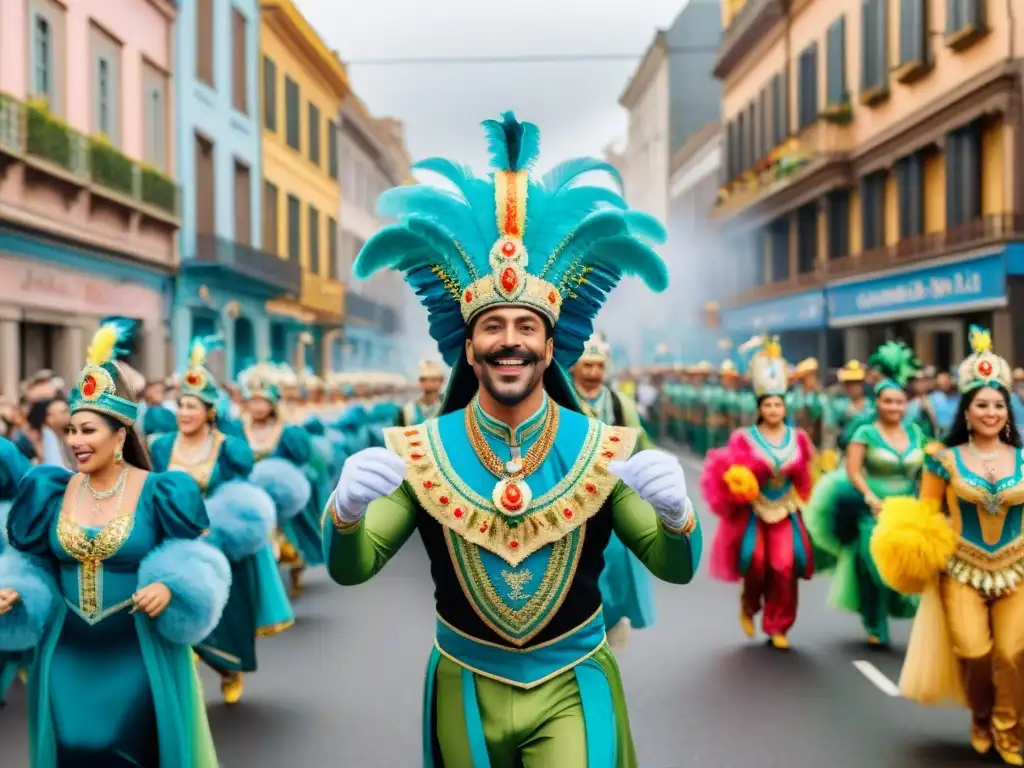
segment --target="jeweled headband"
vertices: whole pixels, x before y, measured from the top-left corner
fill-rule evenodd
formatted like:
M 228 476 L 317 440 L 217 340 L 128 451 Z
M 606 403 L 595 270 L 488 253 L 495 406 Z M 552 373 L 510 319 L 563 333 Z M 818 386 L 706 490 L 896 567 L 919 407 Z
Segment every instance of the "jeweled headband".
M 111 321 L 101 326 L 94 335 L 87 350 L 87 360 L 71 393 L 69 407 L 72 414 L 82 411 L 92 411 L 110 416 L 126 426 L 134 425 L 138 416 L 138 406 L 134 399 L 118 396 L 116 388 L 117 360 L 128 353 L 126 346 L 130 338 L 132 328 L 117 321 Z

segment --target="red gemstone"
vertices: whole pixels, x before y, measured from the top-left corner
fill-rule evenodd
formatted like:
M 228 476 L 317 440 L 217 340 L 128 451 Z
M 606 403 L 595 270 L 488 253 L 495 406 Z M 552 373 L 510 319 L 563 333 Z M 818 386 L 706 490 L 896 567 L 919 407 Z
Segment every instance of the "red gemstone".
M 464 511 L 461 507 L 457 507 L 453 512 L 454 518 L 461 519 L 464 515 Z
M 620 442 L 620 438 L 617 436 L 612 436 L 609 438 L 611 442 Z
M 508 500 L 515 503 L 521 500 L 522 494 L 518 486 L 514 484 L 506 485 L 505 495 Z
M 519 545 L 518 541 L 517 541 L 513 539 L 508 541 L 508 547 L 511 549 L 517 549 Z
M 513 268 L 507 267 L 502 272 L 500 280 L 502 288 L 507 292 L 512 292 L 517 287 L 519 280 L 518 276 Z
M 428 480 L 424 480 L 422 486 L 426 489 L 430 489 L 434 486 L 433 485 L 432 481 Z
M 984 360 L 979 363 L 978 368 L 979 372 L 984 376 L 990 376 L 993 370 L 991 363 L 986 360 Z
M 418 430 L 414 429 L 409 429 L 411 430 L 406 430 L 404 433 L 405 436 L 412 436 L 418 434 Z
M 549 303 L 553 305 L 557 304 L 558 298 L 558 294 L 554 291 L 550 291 L 547 298 L 548 298 Z
M 473 300 L 473 293 L 467 289 L 464 294 L 464 303 L 471 303 Z
M 503 255 L 507 257 L 511 257 L 515 254 L 516 248 L 514 243 L 510 241 L 505 241 L 501 249 Z
M 198 377 L 194 374 L 189 373 L 186 378 L 188 384 L 192 385 L 196 385 L 198 381 Z
M 486 522 L 480 526 L 479 531 L 482 533 L 486 533 L 488 529 L 488 526 Z
M 410 453 L 410 458 L 415 461 L 417 461 L 423 458 L 423 454 L 417 453 L 412 453 L 411 455 Z
M 86 396 L 91 396 L 95 394 L 97 387 L 96 381 L 94 377 L 90 375 L 85 377 L 82 387 L 82 393 Z
M 586 491 L 591 494 L 598 492 L 596 486 L 592 483 L 589 482 L 584 485 Z
M 613 451 L 605 451 L 603 455 L 608 458 L 613 458 L 615 454 L 614 453 Z
M 563 516 L 567 519 L 572 519 L 574 515 L 573 511 L 569 508 L 564 508 L 563 511 Z
M 416 447 L 422 445 L 421 441 L 411 441 L 413 442 L 409 442 L 410 447 Z
M 440 504 L 444 505 L 448 504 L 450 500 L 448 496 L 444 495 L 441 495 L 438 500 Z

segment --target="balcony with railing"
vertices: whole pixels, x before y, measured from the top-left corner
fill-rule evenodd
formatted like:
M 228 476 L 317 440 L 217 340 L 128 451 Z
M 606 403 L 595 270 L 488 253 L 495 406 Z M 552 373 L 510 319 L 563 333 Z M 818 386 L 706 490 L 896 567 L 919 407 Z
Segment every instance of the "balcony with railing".
M 23 225 L 142 259 L 172 264 L 176 259 L 174 234 L 180 225 L 180 189 L 173 179 L 123 154 L 103 137 L 86 137 L 50 113 L 43 104 L 23 102 L 0 93 L 0 193 L 0 215 Z
M 751 50 L 759 38 L 763 37 L 772 26 L 785 18 L 786 13 L 784 0 L 747 0 L 729 21 L 728 25 L 724 30 L 713 72 L 716 78 L 723 79 Z
M 239 275 L 250 281 L 263 285 L 269 295 L 276 296 L 286 295 L 298 296 L 302 288 L 302 270 L 297 262 L 284 259 L 262 250 L 211 234 L 198 234 L 196 238 L 196 246 L 193 258 L 183 262 L 183 269 L 213 269 L 224 270 L 231 275 Z
M 780 280 L 762 284 L 735 296 L 726 303 L 731 307 L 738 307 L 823 287 L 830 281 L 861 276 L 905 266 L 922 265 L 937 258 L 999 246 L 1009 241 L 1024 240 L 1024 214 L 995 214 L 979 217 L 964 225 L 942 231 L 904 238 L 891 245 L 817 263 L 813 271 L 795 274 Z
M 344 287 L 340 281 L 325 277 L 303 269 L 301 276 L 300 305 L 305 309 L 324 316 L 329 319 L 341 321 L 345 311 L 345 298 Z

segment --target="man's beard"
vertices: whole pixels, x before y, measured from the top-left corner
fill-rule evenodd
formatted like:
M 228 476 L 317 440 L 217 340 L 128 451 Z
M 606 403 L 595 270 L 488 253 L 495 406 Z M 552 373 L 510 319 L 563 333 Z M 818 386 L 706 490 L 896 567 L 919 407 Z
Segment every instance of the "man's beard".
M 479 372 L 478 376 L 480 384 L 496 402 L 507 407 L 515 406 L 527 399 L 540 384 L 544 373 L 541 357 L 535 353 L 521 348 L 511 349 L 507 348 L 488 353 L 479 353 L 474 350 L 474 356 L 479 364 Z M 512 359 L 519 360 L 532 367 L 526 377 L 513 384 L 502 384 L 497 378 L 500 374 L 495 364 L 498 359 Z

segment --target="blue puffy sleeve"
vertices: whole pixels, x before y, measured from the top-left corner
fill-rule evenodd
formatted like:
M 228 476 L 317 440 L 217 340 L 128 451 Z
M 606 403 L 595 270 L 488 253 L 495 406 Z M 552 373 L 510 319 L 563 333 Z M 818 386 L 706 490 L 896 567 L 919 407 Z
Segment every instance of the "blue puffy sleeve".
M 217 422 L 217 429 L 227 436 L 243 439 L 245 439 L 245 430 L 240 420 L 227 417 L 218 417 Z
M 9 500 L 14 498 L 18 485 L 25 474 L 31 469 L 32 465 L 15 444 L 6 438 L 0 438 L 0 499 Z
M 312 449 L 312 436 L 305 429 L 290 424 L 282 432 L 275 455 L 299 466 L 304 466 L 310 462 Z
M 326 428 L 323 421 L 318 416 L 310 416 L 302 426 L 311 436 L 324 435 Z
M 142 431 L 146 436 L 159 435 L 177 431 L 177 418 L 175 413 L 165 406 L 159 405 L 147 407 L 143 418 Z
M 155 629 L 173 644 L 194 645 L 202 641 L 217 625 L 227 600 L 231 581 L 230 564 L 222 552 L 201 538 L 210 525 L 205 504 L 197 485 L 187 473 L 173 471 L 159 474 L 150 480 L 155 484 L 150 500 L 162 537 L 162 543 L 147 555 L 139 565 L 138 584 L 140 589 L 155 583 L 162 583 L 171 591 L 171 603 L 154 621 Z
M 185 539 L 199 538 L 209 527 L 209 520 L 202 495 L 197 484 L 187 473 L 179 471 L 160 472 L 150 480 L 154 485 L 151 501 L 162 538 Z
M 11 505 L 7 523 L 8 540 L 13 547 L 25 553 L 40 556 L 49 555 L 49 535 L 60 511 L 64 495 L 73 473 L 63 468 L 49 465 L 40 465 L 31 468 L 22 479 Z
M 150 456 L 154 471 L 159 472 L 166 472 L 170 464 L 174 444 L 177 434 L 176 430 L 171 432 L 151 436 L 149 440 L 149 446 Z
M 228 482 L 234 480 L 247 478 L 253 470 L 254 462 L 253 453 L 247 441 L 237 437 L 226 435 L 221 445 L 218 460 L 218 470 L 221 482 Z

